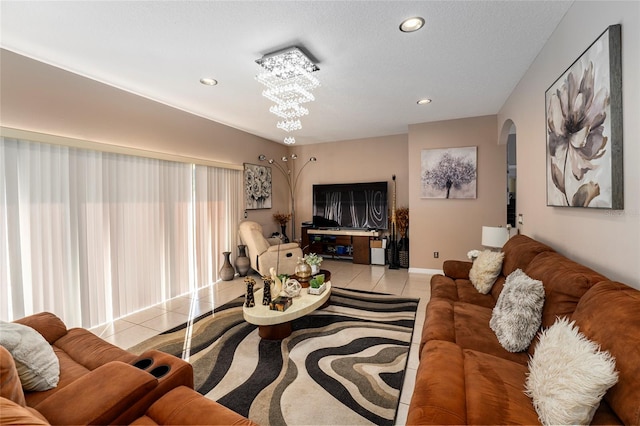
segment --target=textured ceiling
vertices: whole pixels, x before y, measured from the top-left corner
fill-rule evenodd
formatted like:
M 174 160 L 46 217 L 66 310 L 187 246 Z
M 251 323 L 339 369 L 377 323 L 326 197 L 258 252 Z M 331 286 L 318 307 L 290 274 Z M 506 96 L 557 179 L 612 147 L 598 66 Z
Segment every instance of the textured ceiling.
M 129 1 L 15 2 L 3 0 L 0 4 L 0 46 L 4 48 L 151 99 L 281 143 L 287 133 L 276 128 L 277 117 L 268 111 L 271 102 L 261 96 L 262 87 L 254 78 L 260 67 L 254 61 L 267 53 L 292 45 L 302 46 L 318 60 L 320 87 L 314 91 L 316 101 L 309 105 L 310 115 L 302 118 L 303 129 L 293 133 L 299 144 L 325 142 L 406 133 L 409 124 L 497 113 L 572 3 L 563 1 L 236 1 L 184 2 L 156 1 Z M 421 31 L 408 34 L 398 31 L 399 22 L 410 16 L 423 16 L 427 23 Z M 213 77 L 220 83 L 212 88 L 199 84 L 200 77 Z M 418 106 L 416 100 L 425 97 L 434 99 L 430 105 Z

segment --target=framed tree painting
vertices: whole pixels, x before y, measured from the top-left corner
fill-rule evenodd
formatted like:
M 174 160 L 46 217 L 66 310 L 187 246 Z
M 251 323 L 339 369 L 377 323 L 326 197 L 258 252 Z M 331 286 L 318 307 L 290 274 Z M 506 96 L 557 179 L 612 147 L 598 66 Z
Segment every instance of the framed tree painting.
M 422 150 L 421 157 L 421 198 L 476 198 L 477 164 L 477 147 L 431 149 Z
M 623 163 L 622 110 L 621 43 L 621 25 L 611 25 L 587 49 L 545 92 L 546 114 L 546 163 L 547 205 L 594 208 L 623 209 Z
M 272 206 L 272 180 L 271 167 L 245 163 L 244 168 L 245 205 L 246 210 L 265 209 L 270 209 Z

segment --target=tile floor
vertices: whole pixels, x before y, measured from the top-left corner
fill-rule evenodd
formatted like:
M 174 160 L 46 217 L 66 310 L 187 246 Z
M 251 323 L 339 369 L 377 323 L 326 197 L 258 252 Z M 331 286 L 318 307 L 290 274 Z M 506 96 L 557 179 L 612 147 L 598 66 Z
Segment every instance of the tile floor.
M 356 265 L 346 261 L 324 260 L 322 267 L 332 272 L 331 281 L 333 286 L 386 293 L 418 298 L 420 299 L 404 385 L 401 395 L 396 424 L 405 425 L 409 404 L 413 390 L 418 363 L 418 347 L 425 315 L 426 305 L 430 296 L 430 275 L 420 274 L 411 274 L 405 269 L 391 270 L 387 267 L 372 265 Z M 244 293 L 245 287 L 242 278 L 237 277 L 231 281 L 222 281 L 189 295 L 184 295 L 91 330 L 104 339 L 125 349 L 133 346 L 163 331 L 186 322 L 190 317 L 200 315 Z

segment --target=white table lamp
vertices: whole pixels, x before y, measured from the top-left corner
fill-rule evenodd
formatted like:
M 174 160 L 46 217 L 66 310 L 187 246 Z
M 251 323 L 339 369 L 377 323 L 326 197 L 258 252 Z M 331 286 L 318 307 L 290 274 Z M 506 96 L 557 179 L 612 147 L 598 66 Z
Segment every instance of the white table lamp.
M 486 247 L 493 248 L 502 248 L 509 238 L 509 232 L 508 228 L 504 227 L 496 227 L 482 226 L 482 245 Z

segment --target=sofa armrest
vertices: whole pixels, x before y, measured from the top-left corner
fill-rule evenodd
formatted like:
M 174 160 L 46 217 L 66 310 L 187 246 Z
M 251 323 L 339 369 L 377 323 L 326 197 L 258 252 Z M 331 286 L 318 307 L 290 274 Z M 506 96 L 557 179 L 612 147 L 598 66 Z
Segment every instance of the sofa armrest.
M 441 341 L 429 341 L 425 346 L 417 372 L 415 385 L 408 413 L 407 424 L 431 424 L 435 425 L 452 424 L 466 424 L 466 401 L 464 355 L 461 348 L 454 343 Z
M 452 260 L 448 260 L 443 263 L 443 269 L 444 275 L 454 279 L 469 279 L 469 272 L 473 264 L 473 262 Z
M 299 248 L 299 245 L 296 243 L 285 243 L 283 244 L 270 246 L 267 250 L 269 252 L 278 252 L 278 250 L 282 252 L 285 251 L 293 249 Z
M 49 344 L 53 344 L 58 339 L 67 334 L 67 328 L 63 321 L 58 317 L 52 313 L 48 312 L 41 312 L 14 321 L 14 322 L 31 327 L 41 334 Z
M 255 425 L 252 421 L 187 387 L 182 386 L 172 390 L 156 401 L 149 409 L 145 415 L 145 417 L 152 419 L 153 423 L 165 425 L 179 424 L 182 425 Z M 131 424 L 150 424 L 145 418 L 141 418 Z
M 118 361 L 114 361 L 101 366 L 69 384 L 41 402 L 34 407 L 53 425 L 60 424 L 109 424 L 122 412 L 126 410 L 158 385 L 158 380 L 150 374 L 131 365 Z

